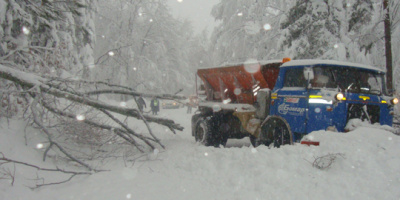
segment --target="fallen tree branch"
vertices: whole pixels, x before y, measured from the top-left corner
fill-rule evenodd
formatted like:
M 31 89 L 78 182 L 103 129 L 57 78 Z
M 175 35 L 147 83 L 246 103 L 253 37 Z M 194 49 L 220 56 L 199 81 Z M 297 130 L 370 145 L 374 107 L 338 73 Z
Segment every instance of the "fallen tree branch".
M 88 165 L 84 163 L 70 154 L 61 146 L 58 143 L 54 142 L 49 131 L 47 129 L 38 119 L 35 108 L 38 102 L 37 97 L 34 101 L 32 106 L 31 107 L 34 122 L 38 125 L 47 136 L 50 143 L 50 146 L 54 145 L 65 155 L 72 160 L 78 163 L 86 168 L 90 171 L 95 170 Z
M 185 100 L 186 98 L 186 97 L 178 95 L 166 94 L 157 94 L 141 93 L 132 91 L 120 90 L 95 90 L 97 91 L 92 91 L 86 92 L 83 94 L 90 96 L 90 95 L 109 94 L 121 94 L 125 95 L 136 96 L 134 97 L 140 96 L 148 98 L 171 99 L 170 100 L 174 99 Z
M 52 169 L 48 168 L 44 168 L 31 164 L 24 162 L 19 161 L 11 159 L 5 157 L 3 153 L 0 152 L 1 157 L 0 158 L 0 165 L 3 164 L 12 163 L 29 167 L 34 168 L 39 171 L 56 172 L 58 172 L 66 174 L 71 174 L 71 175 L 68 179 L 58 182 L 47 183 L 41 184 L 36 184 L 36 187 L 31 189 L 33 189 L 38 188 L 44 186 L 60 184 L 65 183 L 69 181 L 73 178 L 78 175 L 91 175 L 94 173 L 90 172 L 80 172 L 64 170 L 59 168 Z M 92 170 L 95 172 L 100 172 L 105 171 L 107 170 Z M 14 184 L 14 183 L 15 182 L 11 183 Z
M 137 147 L 137 149 L 143 153 L 144 152 L 135 141 L 136 140 L 129 138 L 131 137 L 126 136 L 127 132 L 124 130 L 117 127 L 115 127 L 108 125 L 100 124 L 87 119 L 86 119 L 82 121 L 82 122 L 92 126 L 94 126 L 98 127 L 102 129 L 109 130 L 114 130 L 113 132 L 123 139 L 136 147 Z M 64 116 L 72 119 L 76 119 L 76 115 L 61 111 L 57 109 L 51 107 L 47 104 L 43 102 L 42 101 L 42 105 L 48 110 L 53 113 L 55 113 L 61 116 Z M 148 138 L 144 136 L 133 133 L 130 133 L 133 135 L 143 140 L 151 140 L 151 138 Z
M 125 130 L 134 135 L 136 135 L 140 138 L 149 146 L 153 149 L 155 149 L 155 147 L 149 142 L 140 135 L 137 135 L 133 130 L 128 127 L 123 123 L 117 119 L 108 112 L 104 110 L 100 109 L 100 111 L 101 111 L 111 118 L 112 119 L 117 123 L 122 126 Z M 158 139 L 154 138 L 156 139 L 154 140 L 158 142 Z M 162 146 L 162 145 L 160 142 L 159 144 Z
M 36 87 L 40 88 L 40 91 L 44 92 L 59 98 L 63 98 L 74 102 L 93 107 L 93 108 L 102 109 L 139 119 L 141 119 L 141 115 L 137 109 L 131 109 L 114 106 L 103 103 L 83 96 L 81 96 L 74 91 L 62 90 L 57 89 L 57 85 L 47 85 L 50 84 L 48 80 L 33 74 L 29 74 L 24 72 L 0 65 L 0 77 L 14 82 L 29 90 L 31 90 Z M 152 122 L 160 124 L 169 127 L 170 129 L 174 129 L 182 131 L 183 127 L 176 123 L 172 120 L 163 118 L 154 117 L 146 115 L 142 115 L 148 122 Z M 160 95 L 160 97 L 172 97 L 175 95 Z M 135 93 L 130 91 L 126 94 L 133 94 Z
M 329 154 L 322 156 L 314 158 L 316 159 L 312 162 L 312 166 L 318 169 L 323 170 L 330 168 L 337 158 L 340 157 L 345 158 L 345 154 L 341 153 L 337 153 L 333 154 L 329 153 Z
M 11 162 L 17 164 L 19 164 L 31 167 L 41 171 L 58 172 L 60 172 L 68 174 L 85 175 L 90 175 L 93 173 L 89 172 L 78 172 L 63 170 L 58 168 L 54 169 L 45 168 L 39 167 L 35 165 L 19 161 L 6 158 L 5 158 L 3 154 L 1 158 L 0 156 L 0 161 Z M 93 172 L 99 172 L 104 171 L 106 170 L 97 170 Z

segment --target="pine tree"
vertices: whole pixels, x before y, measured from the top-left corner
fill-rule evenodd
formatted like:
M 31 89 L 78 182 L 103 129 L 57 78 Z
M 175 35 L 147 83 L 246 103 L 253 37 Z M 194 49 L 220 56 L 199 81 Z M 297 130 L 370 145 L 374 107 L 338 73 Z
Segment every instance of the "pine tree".
M 173 18 L 168 9 L 165 2 L 161 0 L 143 1 L 133 1 L 118 0 L 114 1 L 99 1 L 99 9 L 96 21 L 98 35 L 96 52 L 96 68 L 92 71 L 96 73 L 97 80 L 108 80 L 113 83 L 128 86 L 139 91 L 173 93 L 182 88 L 190 90 L 190 85 L 193 85 L 193 70 L 194 66 L 189 61 L 189 48 L 194 34 L 190 23 L 181 21 Z M 113 56 L 108 55 L 111 51 Z
M 281 29 L 283 29 L 283 38 L 281 41 L 281 45 L 283 49 L 287 54 L 296 59 L 332 58 L 335 57 L 333 50 L 340 41 L 340 22 L 336 17 L 335 12 L 343 8 L 336 6 L 339 5 L 327 0 L 323 1 L 317 0 L 299 0 L 294 7 L 290 9 L 287 20 L 284 21 L 281 25 Z
M 211 38 L 213 46 L 215 65 L 222 65 L 225 63 L 232 63 L 245 62 L 249 60 L 264 60 L 280 58 L 281 54 L 276 49 L 277 36 L 280 34 L 279 23 L 286 13 L 285 12 L 290 6 L 293 1 L 284 1 L 270 0 L 266 1 L 250 0 L 241 1 L 223 0 L 213 8 L 212 13 L 215 19 L 222 23 L 215 28 Z
M 65 1 L 61 2 L 45 1 L 25 1 L 9 0 L 0 4 L 4 5 L 1 18 L 0 35 L 1 41 L 0 48 L 1 63 L 11 65 L 14 67 L 35 72 L 59 76 L 62 74 L 69 73 L 75 76 L 82 77 L 82 72 L 85 66 L 89 64 L 92 55 L 90 46 L 93 42 L 94 28 L 91 24 L 91 12 L 87 10 L 87 3 L 91 3 L 93 0 L 81 1 Z M 86 47 L 85 51 L 81 50 Z

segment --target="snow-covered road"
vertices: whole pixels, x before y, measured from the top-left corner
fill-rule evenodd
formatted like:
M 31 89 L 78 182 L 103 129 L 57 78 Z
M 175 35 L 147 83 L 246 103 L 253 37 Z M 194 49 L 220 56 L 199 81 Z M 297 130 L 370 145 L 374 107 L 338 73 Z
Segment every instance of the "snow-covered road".
M 185 127 L 185 131 L 174 134 L 162 127 L 153 126 L 154 131 L 166 147 L 135 160 L 125 167 L 121 161 L 117 161 L 106 166 L 112 171 L 99 173 L 90 176 L 78 177 L 67 183 L 60 185 L 47 187 L 32 191 L 21 182 L 17 183 L 12 188 L 6 180 L 0 180 L 0 199 L 53 199 L 62 200 L 66 199 L 83 200 L 135 199 L 140 200 L 173 200 L 236 199 L 240 200 L 287 199 L 400 199 L 400 153 L 400 137 L 386 131 L 372 128 L 361 128 L 348 133 L 339 133 L 323 131 L 314 132 L 309 135 L 312 140 L 320 141 L 320 146 L 307 146 L 298 144 L 269 149 L 264 146 L 253 148 L 247 139 L 229 141 L 227 147 L 221 148 L 205 147 L 195 143 L 194 139 L 191 135 L 190 124 L 191 114 L 186 114 L 186 107 L 175 110 L 161 110 L 160 116 L 172 118 Z M 30 148 L 18 143 L 23 141 L 17 128 L 7 128 L 3 126 L 0 130 L 1 152 L 14 152 L 18 147 L 20 155 L 12 154 L 19 159 L 23 159 L 27 156 L 41 158 L 37 152 L 24 153 L 23 149 L 28 151 Z M 332 155 L 318 165 L 329 164 L 330 159 L 335 159 L 327 169 L 319 169 L 312 166 L 316 158 Z M 14 144 L 8 144 L 5 140 L 9 137 Z M 19 169 L 18 174 L 24 174 Z

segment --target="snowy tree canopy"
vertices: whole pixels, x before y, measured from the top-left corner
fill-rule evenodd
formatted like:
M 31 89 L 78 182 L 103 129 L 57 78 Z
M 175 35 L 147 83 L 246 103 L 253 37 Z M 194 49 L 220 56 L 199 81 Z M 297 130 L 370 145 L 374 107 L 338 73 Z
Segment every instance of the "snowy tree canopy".
M 157 0 L 149 1 L 131 1 L 120 0 L 116 1 L 99 1 L 99 8 L 96 20 L 97 27 L 97 46 L 95 54 L 98 59 L 95 63 L 96 66 L 94 70 L 96 79 L 101 80 L 109 80 L 114 83 L 125 85 L 141 91 L 148 91 L 173 93 L 183 88 L 186 94 L 193 91 L 193 74 L 198 62 L 194 63 L 190 59 L 197 59 L 191 52 L 197 51 L 198 44 L 195 43 L 193 31 L 190 23 L 174 19 L 164 1 Z M 112 51 L 112 55 L 108 54 Z
M 287 10 L 293 1 L 278 1 L 274 0 L 264 1 L 249 0 L 245 1 L 233 1 L 223 0 L 213 8 L 212 13 L 216 20 L 220 20 L 221 24 L 215 28 L 211 39 L 215 53 L 214 60 L 217 65 L 228 62 L 232 63 L 239 62 L 243 62 L 250 59 L 265 60 L 270 59 L 278 54 L 276 47 L 277 36 L 279 33 L 279 21 L 283 18 L 286 8 Z
M 19 1 L 13 0 L 7 1 L 1 0 L 0 21 L 0 36 L 1 40 L 0 49 L 1 64 L 10 64 L 17 68 L 35 72 L 58 76 L 66 75 L 71 76 L 87 77 L 87 66 L 93 62 L 92 55 L 92 46 L 94 43 L 94 25 L 92 21 L 92 10 L 90 9 L 94 2 L 93 0 L 66 1 Z

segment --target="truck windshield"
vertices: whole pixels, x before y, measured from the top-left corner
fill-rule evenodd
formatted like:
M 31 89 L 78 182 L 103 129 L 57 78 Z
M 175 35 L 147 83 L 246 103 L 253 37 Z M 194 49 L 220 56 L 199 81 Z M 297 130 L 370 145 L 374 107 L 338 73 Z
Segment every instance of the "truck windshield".
M 314 79 L 310 81 L 313 88 L 339 88 L 343 91 L 349 91 L 347 92 L 370 94 L 379 95 L 386 94 L 386 89 L 384 80 L 384 74 L 369 70 L 362 69 L 356 68 L 349 68 L 333 66 L 318 66 L 313 68 L 314 72 Z

